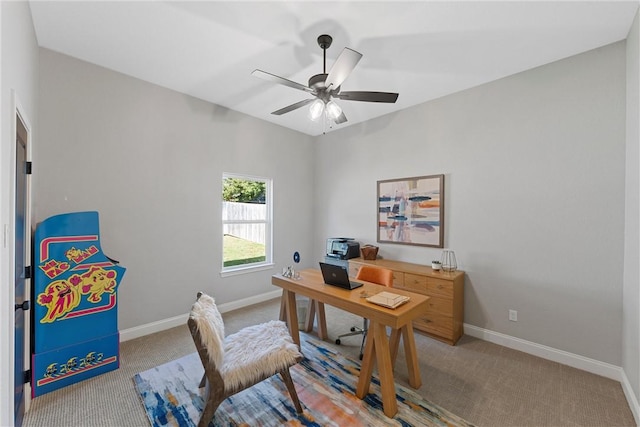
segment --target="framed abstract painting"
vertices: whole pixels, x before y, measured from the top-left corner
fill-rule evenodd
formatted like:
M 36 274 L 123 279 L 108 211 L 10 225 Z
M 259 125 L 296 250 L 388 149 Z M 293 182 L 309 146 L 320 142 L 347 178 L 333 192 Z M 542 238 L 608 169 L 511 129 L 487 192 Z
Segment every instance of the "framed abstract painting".
M 377 181 L 378 213 L 378 228 L 377 241 L 381 243 L 393 243 L 433 247 L 440 248 L 444 247 L 444 174 Z

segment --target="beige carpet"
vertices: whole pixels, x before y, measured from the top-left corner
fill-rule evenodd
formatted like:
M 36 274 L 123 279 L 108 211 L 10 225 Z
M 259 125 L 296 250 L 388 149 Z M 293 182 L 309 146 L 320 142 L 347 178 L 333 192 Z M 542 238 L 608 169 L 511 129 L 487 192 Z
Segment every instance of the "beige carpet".
M 422 396 L 478 426 L 636 426 L 619 382 L 615 381 L 466 336 L 464 336 L 454 348 L 416 333 L 416 342 L 423 384 L 419 391 Z M 49 426 L 149 426 L 148 421 L 133 385 L 132 377 L 137 373 L 196 351 L 186 325 L 122 343 L 120 369 L 36 398 L 24 420 L 24 427 Z M 345 337 L 340 347 L 332 343 L 336 336 L 347 331 L 351 325 L 361 325 L 361 318 L 327 306 L 327 323 L 332 346 L 351 358 L 358 358 L 360 337 Z M 229 313 L 223 315 L 227 333 L 232 333 L 245 326 L 277 318 L 279 311 L 279 299 Z M 407 385 L 407 375 L 401 352 L 396 369 L 396 382 Z

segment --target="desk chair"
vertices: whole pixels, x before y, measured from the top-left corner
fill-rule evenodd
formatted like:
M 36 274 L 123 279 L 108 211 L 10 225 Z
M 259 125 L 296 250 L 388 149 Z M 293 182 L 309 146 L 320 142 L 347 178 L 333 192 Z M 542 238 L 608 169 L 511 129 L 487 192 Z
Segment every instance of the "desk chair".
M 199 387 L 206 387 L 204 399 L 205 406 L 197 427 L 205 427 L 210 424 L 218 407 L 224 400 L 233 395 L 279 373 L 285 383 L 298 414 L 303 412 L 289 369 L 304 358 L 293 341 L 284 322 L 274 321 L 247 327 L 234 334 L 225 337 L 224 323 L 212 297 L 198 292 L 198 298 L 192 307 L 188 321 L 188 325 L 205 371 Z
M 375 283 L 389 287 L 393 287 L 393 271 L 385 268 L 381 268 L 364 265 L 359 269 L 356 279 L 359 280 Z M 363 358 L 363 351 L 368 329 L 368 319 L 364 318 L 362 328 L 353 326 L 350 333 L 339 335 L 335 342 L 337 345 L 341 345 L 341 338 L 348 336 L 352 336 L 361 334 L 363 335 L 359 357 L 361 361 Z

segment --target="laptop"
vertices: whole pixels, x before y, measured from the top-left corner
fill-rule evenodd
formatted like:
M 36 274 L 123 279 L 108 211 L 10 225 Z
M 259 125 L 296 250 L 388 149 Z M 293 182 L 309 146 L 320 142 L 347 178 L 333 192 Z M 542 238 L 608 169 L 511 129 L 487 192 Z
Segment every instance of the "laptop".
M 325 284 L 327 284 L 339 287 L 350 290 L 354 289 L 363 285 L 362 283 L 350 281 L 347 270 L 340 266 L 332 264 L 320 262 L 320 266 Z

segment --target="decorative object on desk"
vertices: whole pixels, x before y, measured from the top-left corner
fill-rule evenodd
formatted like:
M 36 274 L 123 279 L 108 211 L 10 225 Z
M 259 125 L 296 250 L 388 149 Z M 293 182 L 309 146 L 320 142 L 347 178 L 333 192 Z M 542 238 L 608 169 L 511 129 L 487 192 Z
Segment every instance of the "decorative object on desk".
M 457 263 L 455 254 L 453 250 L 444 249 L 441 258 L 442 269 L 449 272 L 457 270 Z
M 432 269 L 436 271 L 437 271 L 441 270 L 442 266 L 441 261 L 435 260 L 433 261 L 432 262 Z
M 298 251 L 295 251 L 293 255 L 293 259 L 296 264 L 300 262 L 300 255 Z
M 303 415 L 297 415 L 284 385 L 278 377 L 273 377 L 238 394 L 232 400 L 225 400 L 216 412 L 212 425 L 252 425 L 270 426 L 293 425 L 330 425 L 361 426 L 384 425 L 468 427 L 472 425 L 454 414 L 424 399 L 414 391 L 396 384 L 398 412 L 391 420 L 383 414 L 379 381 L 376 376 L 371 383 L 370 393 L 363 401 L 354 397 L 354 391 L 361 362 L 344 357 L 321 342 L 301 333 L 301 347 L 306 359 L 291 368 L 291 374 L 304 410 Z M 201 388 L 197 394 L 193 393 L 202 377 L 203 369 L 196 352 L 186 356 L 135 375 L 133 379 L 137 391 L 152 426 L 195 426 L 204 405 Z
M 367 298 L 373 295 L 368 292 L 364 290 L 360 292 L 360 298 Z M 338 342 L 337 344 L 339 345 Z
M 368 244 L 361 247 L 362 258 L 366 260 L 374 260 L 377 258 L 377 254 L 379 249 L 377 246 L 369 245 Z
M 300 274 L 294 269 L 290 266 L 283 268 L 282 276 L 289 278 L 296 279 L 296 280 L 300 278 Z
M 410 297 L 389 292 L 384 291 L 365 299 L 368 301 L 375 304 L 394 309 L 401 305 L 406 303 L 410 301 Z
M 378 208 L 377 218 L 377 241 L 381 243 L 395 243 L 443 248 L 444 239 L 444 175 L 435 175 L 378 181 L 377 186 Z

